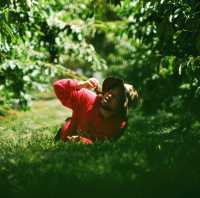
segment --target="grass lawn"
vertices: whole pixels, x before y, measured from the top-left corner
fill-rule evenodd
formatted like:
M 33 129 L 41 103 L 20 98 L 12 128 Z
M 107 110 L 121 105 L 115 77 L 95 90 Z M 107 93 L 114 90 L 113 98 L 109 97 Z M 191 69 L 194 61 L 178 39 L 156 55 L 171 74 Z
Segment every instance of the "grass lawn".
M 70 197 L 101 197 L 107 195 L 112 197 L 193 197 L 198 191 L 198 187 L 200 183 L 199 148 L 198 143 L 188 142 L 181 141 L 181 138 L 175 139 L 173 132 L 178 126 L 176 119 L 172 114 L 162 113 L 152 116 L 144 116 L 139 112 L 132 113 L 128 128 L 124 136 L 114 143 L 108 142 L 97 142 L 93 145 L 84 145 L 80 143 L 54 143 L 53 138 L 56 131 L 62 123 L 65 118 L 70 115 L 70 111 L 66 109 L 55 99 L 34 101 L 31 111 L 23 112 L 18 112 L 5 118 L 0 120 L 0 187 L 2 197 L 57 197 L 61 196 Z

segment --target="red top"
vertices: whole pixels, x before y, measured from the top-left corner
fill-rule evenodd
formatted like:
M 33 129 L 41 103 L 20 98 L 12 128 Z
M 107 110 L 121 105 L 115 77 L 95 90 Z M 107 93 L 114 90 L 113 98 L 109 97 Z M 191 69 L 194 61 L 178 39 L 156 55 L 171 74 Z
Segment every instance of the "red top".
M 63 128 L 61 135 L 62 140 L 65 140 L 67 136 L 74 134 L 78 134 L 85 135 L 86 131 L 86 137 L 93 139 L 106 139 L 115 138 L 121 135 L 122 131 L 126 124 L 126 122 L 121 119 L 116 115 L 110 118 L 105 118 L 101 115 L 99 110 L 101 99 L 101 97 L 97 95 L 93 92 L 87 89 L 83 88 L 78 91 L 77 86 L 78 82 L 75 80 L 67 79 L 63 79 L 57 81 L 53 84 L 56 95 L 63 105 L 73 110 L 72 117 L 71 121 L 66 123 Z

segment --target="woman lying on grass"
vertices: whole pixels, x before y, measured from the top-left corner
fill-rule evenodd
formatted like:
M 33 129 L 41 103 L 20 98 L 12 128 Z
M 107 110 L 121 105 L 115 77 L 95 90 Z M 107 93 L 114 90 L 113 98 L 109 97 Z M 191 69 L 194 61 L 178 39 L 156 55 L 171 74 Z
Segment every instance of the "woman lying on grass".
M 82 142 L 86 144 L 92 144 L 94 140 L 103 140 L 108 139 L 113 140 L 119 138 L 122 134 L 127 125 L 128 115 L 128 109 L 131 105 L 135 105 L 138 98 L 138 94 L 132 85 L 123 83 L 123 80 L 113 77 L 109 77 L 104 80 L 102 87 L 102 92 L 100 92 L 100 86 L 98 82 L 95 78 L 91 78 L 88 80 L 83 82 L 79 82 L 75 80 L 69 79 L 64 79 L 56 81 L 53 85 L 56 95 L 63 105 L 73 110 L 72 117 L 67 119 L 63 126 L 58 132 L 54 140 L 71 141 L 78 141 Z M 95 93 L 90 89 L 93 89 L 97 92 Z

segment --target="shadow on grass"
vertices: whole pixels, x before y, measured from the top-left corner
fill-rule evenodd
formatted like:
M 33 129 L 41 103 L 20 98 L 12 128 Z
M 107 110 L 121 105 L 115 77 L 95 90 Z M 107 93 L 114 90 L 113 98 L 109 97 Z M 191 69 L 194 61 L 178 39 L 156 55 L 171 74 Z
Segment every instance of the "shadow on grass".
M 1 164 L 0 175 L 0 182 L 1 194 L 8 197 L 94 197 L 108 196 L 113 197 L 170 197 L 183 198 L 194 197 L 199 192 L 200 176 L 200 163 L 199 152 L 200 148 L 198 136 L 198 127 L 189 132 L 187 136 L 182 134 L 182 131 L 178 131 L 180 124 L 178 118 L 171 114 L 163 113 L 147 117 L 137 112 L 131 115 L 128 128 L 123 137 L 114 143 L 108 141 L 102 142 L 97 142 L 93 145 L 84 145 L 80 143 L 54 143 L 53 140 L 55 127 L 36 130 L 29 136 L 16 136 L 15 139 L 1 139 L 0 149 L 1 153 L 0 160 Z

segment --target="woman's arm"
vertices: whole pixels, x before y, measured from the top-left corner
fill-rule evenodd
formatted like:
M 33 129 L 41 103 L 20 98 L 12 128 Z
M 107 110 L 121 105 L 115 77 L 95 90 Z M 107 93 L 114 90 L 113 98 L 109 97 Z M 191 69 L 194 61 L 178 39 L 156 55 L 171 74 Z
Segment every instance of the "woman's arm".
M 83 88 L 92 89 L 98 89 L 99 87 L 98 79 L 97 81 L 95 78 L 91 78 L 86 81 L 80 82 L 79 82 L 76 80 L 68 79 L 64 79 L 58 80 L 53 83 L 54 90 L 56 95 L 63 105 L 69 108 L 74 109 L 79 101 L 80 101 L 80 94 L 79 90 Z

